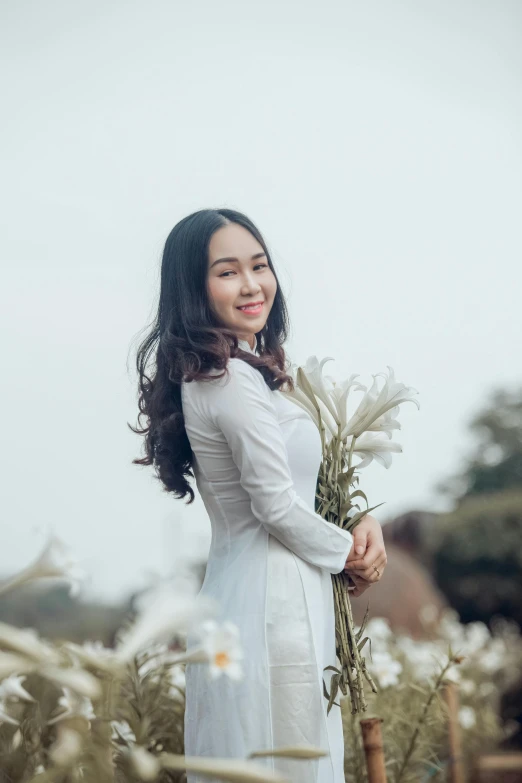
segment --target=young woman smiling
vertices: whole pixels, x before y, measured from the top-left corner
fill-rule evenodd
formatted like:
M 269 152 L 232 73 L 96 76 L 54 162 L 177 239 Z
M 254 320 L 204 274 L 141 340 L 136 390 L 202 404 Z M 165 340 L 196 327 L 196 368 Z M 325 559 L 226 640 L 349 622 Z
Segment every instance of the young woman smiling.
M 244 652 L 242 680 L 222 676 L 211 682 L 204 667 L 195 663 L 186 665 L 185 754 L 245 759 L 253 750 L 311 743 L 328 751 L 328 755 L 312 761 L 268 757 L 257 761 L 299 783 L 344 783 L 344 746 L 340 707 L 334 705 L 327 716 L 322 679 L 329 688 L 331 674 L 324 667 L 336 664 L 333 594 L 330 575 L 347 569 L 354 582 L 356 597 L 381 577 L 387 561 L 380 524 L 368 514 L 351 534 L 324 520 L 313 508 L 321 452 L 320 434 L 308 414 L 289 400 L 282 390 L 293 385 L 283 347 L 288 331 L 287 308 L 266 243 L 253 222 L 242 213 L 228 209 L 203 209 L 182 219 L 168 235 L 163 255 L 157 319 L 138 351 L 137 365 L 140 385 L 139 416 L 147 416 L 147 426 L 133 431 L 144 435 L 146 456 L 134 463 L 154 466 L 165 490 L 191 504 L 195 494 L 187 478 L 194 479 L 210 519 L 212 538 L 206 572 L 200 594 L 214 597 L 221 607 L 221 618 L 237 625 Z M 196 633 L 187 639 L 188 648 L 197 645 Z M 188 783 L 199 783 L 199 776 L 188 773 Z

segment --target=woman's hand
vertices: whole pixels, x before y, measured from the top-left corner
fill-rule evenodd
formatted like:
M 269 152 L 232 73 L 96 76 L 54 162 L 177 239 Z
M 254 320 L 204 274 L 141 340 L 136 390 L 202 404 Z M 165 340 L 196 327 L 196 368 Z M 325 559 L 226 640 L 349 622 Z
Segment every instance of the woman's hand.
M 353 532 L 354 541 L 346 562 L 344 570 L 348 573 L 355 585 L 352 595 L 357 597 L 381 578 L 387 562 L 387 558 L 383 538 L 381 524 L 372 516 L 368 513 L 355 528 Z

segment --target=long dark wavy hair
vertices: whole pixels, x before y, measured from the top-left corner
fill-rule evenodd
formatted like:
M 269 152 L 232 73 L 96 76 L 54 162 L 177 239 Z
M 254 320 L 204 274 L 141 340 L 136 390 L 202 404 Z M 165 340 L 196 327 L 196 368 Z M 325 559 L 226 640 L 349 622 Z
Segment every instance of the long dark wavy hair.
M 193 502 L 195 494 L 186 477 L 194 479 L 193 455 L 185 428 L 181 396 L 181 382 L 208 381 L 226 374 L 228 359 L 236 356 L 257 369 L 271 389 L 287 388 L 293 390 L 292 376 L 288 374 L 283 342 L 287 339 L 289 327 L 288 310 L 278 282 L 274 301 L 263 329 L 256 335 L 258 356 L 239 348 L 237 334 L 222 325 L 211 307 L 207 289 L 209 243 L 215 231 L 230 223 L 236 223 L 247 229 L 263 247 L 269 266 L 277 280 L 270 254 L 259 230 L 246 215 L 233 209 L 200 209 L 178 222 L 167 237 L 162 257 L 160 293 L 157 314 L 137 350 L 136 365 L 139 378 L 138 427 L 128 425 L 133 432 L 144 436 L 145 457 L 132 460 L 136 465 L 153 465 L 164 490 L 182 499 L 189 495 L 187 505 Z M 209 369 L 224 370 L 219 374 L 209 375 Z M 142 427 L 142 416 L 146 417 L 146 425 Z

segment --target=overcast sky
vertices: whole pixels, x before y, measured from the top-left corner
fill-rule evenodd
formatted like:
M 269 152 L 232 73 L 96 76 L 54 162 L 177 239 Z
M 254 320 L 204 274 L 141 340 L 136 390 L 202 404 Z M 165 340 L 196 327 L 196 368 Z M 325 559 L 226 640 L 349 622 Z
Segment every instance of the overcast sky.
M 126 425 L 137 421 L 136 380 L 133 364 L 136 336 L 153 315 L 163 243 L 176 222 L 195 209 L 225 206 L 245 211 L 264 233 L 289 305 L 293 330 L 286 347 L 292 360 L 303 364 L 309 355 L 334 357 L 325 371 L 340 378 L 357 371 L 364 383 L 391 364 L 398 380 L 418 388 L 421 410 L 403 405 L 398 440 L 404 449 L 388 471 L 376 464 L 364 471 L 362 483 L 381 522 L 412 508 L 444 510 L 448 502 L 435 491 L 436 482 L 458 470 L 472 445 L 465 425 L 496 387 L 515 388 L 521 384 L 522 7 L 518 0 L 456 0 L 354 3 L 345 0 L 266 2 L 88 2 L 19 0 L 2 6 L 0 72 L 2 82 L 0 252 L 2 263 L 2 517 L 0 573 L 7 575 L 36 555 L 50 526 L 73 550 L 90 576 L 83 595 L 115 600 L 171 569 L 180 552 L 207 554 L 210 526 L 199 497 L 191 507 L 163 492 L 151 469 L 131 465 L 143 443 Z

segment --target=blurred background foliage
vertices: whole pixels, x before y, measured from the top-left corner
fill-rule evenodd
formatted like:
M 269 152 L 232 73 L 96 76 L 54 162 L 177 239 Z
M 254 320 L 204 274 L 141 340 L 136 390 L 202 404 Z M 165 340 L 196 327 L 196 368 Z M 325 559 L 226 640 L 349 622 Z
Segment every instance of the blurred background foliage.
M 462 622 L 482 621 L 490 625 L 496 616 L 510 619 L 522 624 L 522 390 L 512 391 L 496 389 L 482 408 L 471 420 L 468 427 L 476 442 L 460 472 L 439 482 L 437 489 L 450 497 L 454 507 L 444 515 L 423 511 L 409 511 L 384 526 L 386 542 L 398 547 L 423 566 L 429 579 L 446 602 L 459 613 Z

